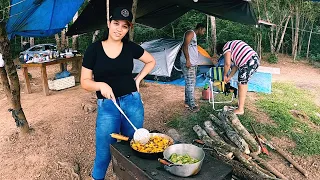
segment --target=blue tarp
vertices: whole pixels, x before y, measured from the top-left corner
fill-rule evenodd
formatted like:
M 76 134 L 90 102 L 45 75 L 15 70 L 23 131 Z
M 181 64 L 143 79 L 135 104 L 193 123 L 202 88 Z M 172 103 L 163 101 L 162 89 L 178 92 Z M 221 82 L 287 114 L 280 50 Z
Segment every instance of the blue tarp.
M 270 73 L 256 72 L 251 78 L 249 81 L 248 86 L 248 91 L 254 92 L 271 93 L 271 84 L 272 76 Z M 184 78 L 182 78 L 169 82 L 163 82 L 159 81 L 145 80 L 147 82 L 153 82 L 161 84 L 171 84 L 181 86 L 185 86 L 185 83 Z M 203 74 L 197 76 L 196 85 L 196 87 L 204 87 L 204 86 L 208 81 L 209 83 L 209 79 L 202 75 Z M 237 88 L 237 76 L 238 78 L 237 72 L 233 77 L 231 82 L 231 86 Z
M 255 92 L 271 93 L 272 78 L 272 74 L 270 73 L 261 72 L 257 72 L 253 74 L 249 81 L 248 86 L 248 91 Z M 231 86 L 237 88 L 237 84 L 238 74 L 237 72 L 232 78 L 232 80 L 230 81 Z
M 59 32 L 71 21 L 73 17 L 80 7 L 83 4 L 84 0 L 24 0 L 11 0 L 11 5 L 15 5 L 10 8 L 9 19 L 7 23 L 6 29 L 8 34 L 8 38 L 10 39 L 17 35 L 28 37 L 42 37 L 49 36 L 55 34 Z

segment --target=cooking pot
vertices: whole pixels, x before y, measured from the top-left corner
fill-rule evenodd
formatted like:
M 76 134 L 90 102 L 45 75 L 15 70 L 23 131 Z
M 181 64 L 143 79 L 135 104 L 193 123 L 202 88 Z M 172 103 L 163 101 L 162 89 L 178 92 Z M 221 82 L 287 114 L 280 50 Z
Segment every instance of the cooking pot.
M 172 164 L 164 163 L 164 161 L 158 160 L 162 163 L 166 165 L 164 165 L 165 170 L 166 170 L 172 174 L 182 177 L 188 177 L 194 175 L 195 175 L 200 171 L 205 155 L 205 153 L 202 148 L 199 148 L 199 147 L 192 144 L 174 144 L 165 149 L 163 153 L 164 160 L 169 160 L 171 155 L 175 153 L 179 155 L 183 155 L 187 154 L 193 158 L 198 159 L 199 161 L 195 163 L 191 164 Z

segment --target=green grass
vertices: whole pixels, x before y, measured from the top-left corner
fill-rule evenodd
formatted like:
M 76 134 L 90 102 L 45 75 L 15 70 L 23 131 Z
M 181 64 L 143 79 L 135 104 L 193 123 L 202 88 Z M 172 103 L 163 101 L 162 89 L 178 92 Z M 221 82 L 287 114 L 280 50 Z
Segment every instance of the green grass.
M 259 97 L 256 103 L 256 106 L 267 114 L 275 123 L 266 124 L 258 123 L 250 111 L 246 110 L 245 115 L 239 117 L 240 120 L 245 127 L 251 132 L 250 122 L 254 125 L 257 132 L 263 135 L 267 138 L 276 137 L 287 137 L 296 143 L 296 147 L 291 150 L 294 154 L 303 155 L 320 155 L 320 133 L 318 128 L 320 125 L 320 118 L 315 114 L 320 112 L 320 108 L 314 103 L 313 96 L 310 92 L 296 88 L 293 84 L 281 83 L 273 83 L 272 92 L 271 94 L 259 94 Z M 185 115 L 178 115 L 171 120 L 168 124 L 171 127 L 179 129 L 186 133 L 186 135 L 195 138 L 196 134 L 193 132 L 192 127 L 197 124 L 203 127 L 203 122 L 209 119 L 209 113 L 218 114 L 212 110 L 212 106 L 207 102 L 201 104 L 201 110 L 197 113 Z M 303 113 L 309 117 L 305 120 L 301 120 L 291 114 L 290 110 L 296 110 Z M 312 128 L 307 124 L 313 124 Z M 223 98 L 223 95 L 219 96 Z
M 257 106 L 268 114 L 275 122 L 278 126 L 267 125 L 263 125 L 264 127 L 258 129 L 265 134 L 273 136 L 281 137 L 285 136 L 292 140 L 296 143 L 296 147 L 292 151 L 297 154 L 302 155 L 320 155 L 320 132 L 318 132 L 307 124 L 313 124 L 319 128 L 320 122 L 320 118 L 315 114 L 320 112 L 320 108 L 315 104 L 313 98 L 315 97 L 308 91 L 296 88 L 293 84 L 281 83 L 273 83 L 272 94 L 260 94 Z M 303 120 L 301 120 L 297 117 L 294 117 L 289 110 L 296 110 L 305 114 L 310 118 Z

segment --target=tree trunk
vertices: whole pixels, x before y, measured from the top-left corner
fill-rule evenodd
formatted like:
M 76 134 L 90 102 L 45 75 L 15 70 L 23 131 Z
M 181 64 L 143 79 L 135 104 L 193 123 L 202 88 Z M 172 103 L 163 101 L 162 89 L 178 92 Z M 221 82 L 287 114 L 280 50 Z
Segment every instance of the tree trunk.
M 78 50 L 78 45 L 77 38 L 78 40 L 78 35 L 73 35 L 72 38 L 72 49 L 74 50 Z M 73 23 L 77 20 L 78 16 L 78 12 L 76 12 L 75 16 L 73 18 Z
M 284 29 L 283 30 L 280 40 L 280 43 L 279 41 L 278 46 L 276 52 L 278 54 L 282 45 L 283 40 L 284 38 L 288 23 L 291 17 L 291 16 L 290 14 L 287 18 Z
M 305 33 L 305 31 L 306 27 L 309 23 L 308 24 L 309 20 L 305 18 L 302 18 L 302 19 L 301 23 L 302 21 L 301 27 L 303 27 L 303 28 L 300 35 L 299 39 L 298 50 L 298 54 L 300 57 L 302 47 L 303 45 L 303 41 Z
M 96 41 L 98 34 L 99 36 L 100 30 L 96 30 L 93 35 L 92 39 L 92 43 Z
M 3 59 L 5 63 L 5 67 L 4 68 L 0 68 L 1 79 L 1 83 L 7 97 L 8 101 L 12 107 L 12 109 L 9 109 L 16 123 L 16 126 L 19 127 L 21 132 L 24 133 L 28 133 L 30 129 L 24 113 L 21 106 L 20 95 L 20 87 L 19 80 L 15 65 L 14 65 L 12 57 L 11 59 L 10 46 L 10 42 L 7 37 L 7 35 L 5 29 L 5 23 L 0 23 L 0 52 L 3 56 Z
M 281 29 L 281 27 L 276 27 L 275 30 L 276 30 L 274 42 L 273 40 L 274 43 L 273 46 L 273 51 L 275 52 L 277 46 L 279 35 L 279 33 Z M 282 22 L 281 25 L 282 27 Z
M 293 57 L 294 51 L 294 36 L 295 32 L 294 25 L 294 18 L 293 20 L 294 14 L 291 19 L 291 23 L 292 35 L 292 40 L 291 38 L 292 44 L 292 52 L 291 53 Z
M 0 81 L 1 79 L 0 83 L 2 88 L 3 89 L 8 100 L 11 99 L 12 99 L 12 97 L 10 87 L 9 81 L 7 75 L 5 68 L 6 67 L 0 67 Z
M 209 15 L 206 15 L 207 19 L 206 17 L 206 23 L 207 21 L 206 26 L 206 41 L 208 44 L 209 38 Z
M 72 38 L 72 50 L 78 50 L 78 40 L 77 42 L 78 35 L 73 35 Z M 78 72 L 79 70 L 78 63 L 74 61 L 72 61 L 72 67 L 71 71 L 74 72 Z M 73 23 L 77 20 L 78 16 L 78 12 L 76 12 L 75 16 L 73 18 Z M 81 80 L 76 79 L 76 82 L 78 82 Z
M 72 49 L 74 50 L 78 50 L 78 45 L 79 47 L 78 40 L 78 35 L 73 35 L 72 38 Z
M 133 0 L 132 7 L 132 12 L 133 16 L 132 23 L 135 24 L 136 17 L 136 13 L 138 2 L 138 0 Z M 129 32 L 129 36 L 131 41 L 135 40 L 134 39 L 134 28 L 131 28 Z
M 294 46 L 293 61 L 295 61 L 296 60 L 297 52 L 298 45 L 299 31 L 300 15 L 299 10 L 300 10 L 299 7 L 296 7 L 296 28 L 294 38 Z
M 21 37 L 21 38 L 20 44 L 21 42 L 20 46 L 22 52 L 23 50 L 23 43 L 24 39 L 22 35 Z
M 274 27 L 271 27 L 270 30 L 270 49 L 272 54 L 274 54 L 275 50 L 274 43 L 274 35 L 273 30 L 274 32 Z
M 309 59 L 309 52 L 311 39 L 313 28 L 313 23 L 312 21 L 311 30 L 309 36 L 307 48 L 306 58 Z
M 64 51 L 66 48 L 66 33 L 65 35 L 66 31 L 64 28 L 61 32 L 61 51 Z
M 212 41 L 213 47 L 212 51 L 214 55 L 215 55 L 217 51 L 216 49 L 217 43 L 216 28 L 216 21 L 214 16 L 210 16 L 211 25 L 211 29 Z
M 34 37 L 30 37 L 29 40 L 30 43 L 30 47 L 34 46 L 35 42 L 34 41 Z
M 57 49 L 59 51 L 61 51 L 61 46 L 59 34 L 55 34 L 55 37 Z
M 262 34 L 261 27 L 258 29 L 260 29 L 259 34 L 258 38 L 259 37 L 258 41 L 259 40 L 258 46 L 259 44 L 258 49 L 259 53 L 259 57 L 262 58 Z
M 173 24 L 174 23 L 171 23 L 172 32 L 172 36 L 175 40 L 175 30 Z
M 66 36 L 65 35 L 66 47 L 68 50 L 70 48 L 69 43 L 69 38 L 70 37 Z M 68 30 L 68 29 L 67 27 L 65 30 L 65 34 Z
M 280 26 L 276 26 L 276 33 L 274 43 L 273 49 L 274 48 L 276 54 L 276 49 L 278 45 L 280 42 L 278 44 L 279 34 L 282 28 L 282 24 L 286 21 L 287 17 L 286 15 L 283 15 L 283 17 L 280 22 L 280 24 L 279 22 Z M 285 27 L 284 29 L 286 29 Z
M 221 128 L 226 132 L 226 134 L 231 141 L 236 144 L 237 147 L 243 152 L 247 154 L 251 153 L 250 152 L 248 144 L 245 141 L 242 137 L 240 137 L 238 133 L 225 121 L 218 119 L 217 117 L 212 114 L 210 114 L 210 119 Z
M 255 37 L 254 50 L 257 50 L 257 46 L 258 40 L 257 41 L 258 37 L 258 35 L 259 34 L 255 33 Z

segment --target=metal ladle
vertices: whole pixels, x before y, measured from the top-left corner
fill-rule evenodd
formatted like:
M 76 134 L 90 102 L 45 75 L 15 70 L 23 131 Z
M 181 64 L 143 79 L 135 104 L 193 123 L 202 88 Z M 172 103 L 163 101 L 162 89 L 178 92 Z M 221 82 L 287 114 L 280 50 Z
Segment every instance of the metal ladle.
M 133 138 L 135 142 L 136 141 L 137 141 L 143 144 L 145 144 L 149 141 L 150 137 L 150 133 L 147 129 L 143 128 L 141 128 L 137 129 L 125 114 L 123 111 L 116 102 L 115 100 L 112 100 L 114 104 L 120 112 L 125 118 L 133 128 L 135 131 Z

